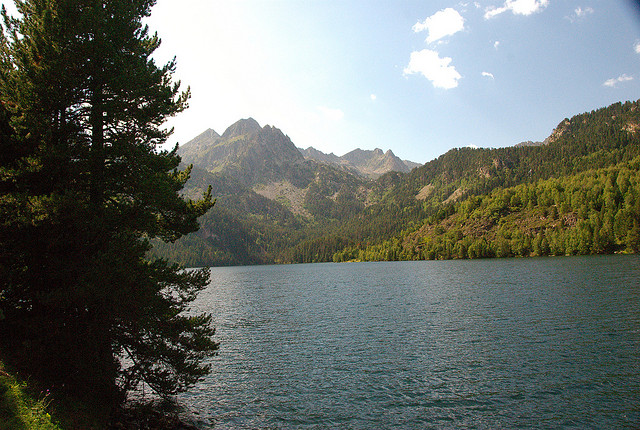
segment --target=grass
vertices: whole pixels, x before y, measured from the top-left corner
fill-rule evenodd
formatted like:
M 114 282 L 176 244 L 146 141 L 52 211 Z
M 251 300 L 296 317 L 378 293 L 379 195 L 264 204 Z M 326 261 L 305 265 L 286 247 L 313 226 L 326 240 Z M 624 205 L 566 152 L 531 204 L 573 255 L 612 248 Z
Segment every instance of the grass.
M 100 430 L 108 428 L 138 429 L 142 428 L 157 429 L 195 428 L 181 421 L 176 410 L 166 409 L 166 405 L 146 403 L 132 404 L 121 410 L 118 414 L 111 416 L 111 411 L 95 400 L 88 398 L 81 399 L 58 392 L 54 394 L 45 389 L 43 390 L 38 382 L 29 378 L 25 380 L 6 367 L 0 359 L 0 430 Z
M 34 395 L 27 382 L 21 381 L 16 377 L 6 372 L 2 363 L 0 361 L 0 430 L 63 430 L 60 426 L 54 422 L 49 412 L 50 399 L 47 392 Z
M 5 367 L 4 363 L 0 360 L 0 430 L 73 430 L 77 429 L 92 430 L 104 429 L 107 425 L 109 418 L 109 410 L 94 402 L 84 399 L 80 399 L 59 393 L 52 394 L 35 381 L 29 378 L 25 380 Z

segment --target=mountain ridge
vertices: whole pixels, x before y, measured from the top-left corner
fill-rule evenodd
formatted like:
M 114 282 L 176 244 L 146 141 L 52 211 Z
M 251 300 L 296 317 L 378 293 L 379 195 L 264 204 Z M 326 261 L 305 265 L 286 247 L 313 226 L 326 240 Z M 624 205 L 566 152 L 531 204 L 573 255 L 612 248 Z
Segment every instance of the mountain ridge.
M 384 152 L 378 148 L 371 150 L 363 150 L 359 148 L 353 150 L 341 156 L 336 156 L 334 153 L 326 154 L 312 147 L 304 149 L 299 149 L 306 159 L 311 159 L 316 161 L 349 169 L 356 172 L 361 175 L 372 179 L 376 179 L 386 173 L 393 171 L 407 173 L 421 164 L 407 160 L 403 160 L 396 156 L 391 149 Z
M 305 149 L 297 148 L 281 130 L 268 124 L 262 127 L 255 119 L 251 118 L 241 119 L 229 126 L 221 135 L 210 128 L 179 147 L 178 152 L 186 163 L 193 164 L 210 171 L 219 171 L 232 170 L 229 165 L 242 164 L 254 169 L 266 166 L 264 162 L 270 160 L 282 167 L 286 162 L 298 163 L 305 159 L 330 165 L 373 180 L 390 171 L 396 171 L 406 173 L 421 164 L 398 158 L 390 149 L 384 152 L 380 149 L 370 150 L 355 149 L 344 155 L 326 154 L 312 147 Z M 294 156 L 294 148 L 301 154 L 302 158 Z M 236 171 L 233 175 L 238 178 L 242 176 Z
M 208 171 L 195 165 L 184 195 L 200 195 L 211 184 L 219 202 L 201 221 L 203 229 L 183 242 L 157 248 L 160 255 L 171 256 L 190 266 L 199 265 L 445 258 L 462 258 L 640 251 L 640 105 L 639 101 L 620 103 L 563 119 L 542 144 L 527 143 L 503 148 L 455 148 L 407 173 L 390 171 L 373 180 L 355 174 L 347 167 L 306 159 L 289 139 L 287 148 L 296 152 L 298 162 L 284 175 L 263 175 L 262 182 L 230 177 L 232 171 Z M 271 144 L 258 142 L 257 132 L 231 138 L 235 142 L 249 140 L 255 146 Z M 316 151 L 333 163 L 341 157 Z M 263 134 L 274 133 L 287 140 L 270 127 L 259 129 Z M 216 140 L 217 133 L 207 130 L 206 137 Z M 386 154 L 379 149 L 371 152 L 378 156 Z M 351 155 L 355 158 L 362 154 L 360 149 Z M 190 147 L 202 146 L 197 140 Z

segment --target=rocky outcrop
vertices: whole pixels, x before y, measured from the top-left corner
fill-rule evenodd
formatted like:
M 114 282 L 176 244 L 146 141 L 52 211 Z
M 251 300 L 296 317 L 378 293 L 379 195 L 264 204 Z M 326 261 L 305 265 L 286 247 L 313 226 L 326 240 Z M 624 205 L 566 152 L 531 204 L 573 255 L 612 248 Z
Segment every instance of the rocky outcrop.
M 565 118 L 553 131 L 551 135 L 546 139 L 545 140 L 545 144 L 549 144 L 554 142 L 558 140 L 569 128 L 571 124 L 571 121 L 567 118 Z
M 548 142 L 543 142 L 535 141 L 537 142 L 531 141 L 523 141 L 525 142 L 521 142 L 513 146 L 518 147 L 537 146 L 545 145 Z

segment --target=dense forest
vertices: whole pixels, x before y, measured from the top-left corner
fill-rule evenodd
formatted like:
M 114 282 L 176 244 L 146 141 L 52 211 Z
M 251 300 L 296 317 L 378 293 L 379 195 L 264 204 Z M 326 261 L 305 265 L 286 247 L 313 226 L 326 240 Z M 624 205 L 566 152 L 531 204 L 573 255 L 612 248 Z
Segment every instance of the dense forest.
M 333 261 L 347 261 L 439 259 L 591 254 L 640 251 L 640 156 L 630 162 L 603 169 L 590 170 L 580 174 L 538 181 L 507 188 L 499 188 L 484 196 L 472 196 L 460 202 L 446 206 L 423 221 L 421 226 L 407 229 L 391 239 L 363 247 L 351 246 L 333 254 Z
M 223 176 L 195 169 L 193 177 L 186 188 L 200 194 L 211 183 L 218 200 L 216 208 L 202 218 L 202 230 L 175 243 L 155 246 L 154 253 L 193 266 L 244 264 L 322 262 L 328 261 L 462 258 L 626 252 L 637 251 L 632 239 L 639 212 L 636 202 L 635 174 L 640 148 L 640 103 L 628 101 L 563 119 L 550 136 L 538 145 L 520 145 L 502 148 L 456 148 L 408 173 L 390 172 L 373 181 L 357 179 L 324 167 L 307 188 L 303 203 L 307 217 L 292 213 L 286 203 L 267 199 L 238 184 L 220 186 Z M 619 177 L 628 178 L 630 186 L 625 184 Z
M 621 103 L 563 120 L 543 145 L 487 149 L 454 149 L 404 177 L 395 174 L 397 183 L 388 193 L 382 204 L 343 231 L 348 234 L 351 229 L 354 243 L 336 253 L 334 260 L 345 261 L 356 250 L 369 250 L 353 258 L 374 259 L 454 258 L 497 257 L 519 255 L 555 255 L 597 253 L 636 249 L 623 245 L 640 213 L 634 199 L 637 192 L 632 185 L 619 187 L 615 179 L 618 207 L 609 202 L 604 208 L 597 190 L 613 191 L 604 177 L 610 175 L 616 176 L 618 171 L 633 184 L 640 147 L 640 119 L 638 102 Z M 516 248 L 507 250 L 506 237 L 516 242 L 527 238 L 536 244 L 553 239 L 554 246 L 549 249 Z M 459 234 L 471 235 L 460 242 L 455 252 L 452 246 L 443 245 L 443 232 L 452 228 Z M 586 248 L 584 240 L 588 227 L 598 243 L 606 235 L 608 244 L 602 249 L 599 244 Z M 609 223 L 611 215 L 618 216 L 617 228 L 600 231 L 603 223 Z M 368 229 L 370 223 L 385 227 L 385 218 L 389 223 L 376 238 L 376 228 Z M 574 190 L 581 182 L 593 187 L 590 192 Z M 579 249 L 575 248 L 575 235 L 579 232 L 583 238 Z M 548 187 L 555 187 L 554 198 L 549 198 Z M 463 251 L 470 247 L 472 238 L 476 244 L 470 253 Z M 421 237 L 410 252 L 408 243 L 414 241 Z M 600 225 L 595 222 L 594 212 L 598 214 Z M 448 235 L 448 245 L 454 236 Z M 479 246 L 483 252 L 474 252 Z

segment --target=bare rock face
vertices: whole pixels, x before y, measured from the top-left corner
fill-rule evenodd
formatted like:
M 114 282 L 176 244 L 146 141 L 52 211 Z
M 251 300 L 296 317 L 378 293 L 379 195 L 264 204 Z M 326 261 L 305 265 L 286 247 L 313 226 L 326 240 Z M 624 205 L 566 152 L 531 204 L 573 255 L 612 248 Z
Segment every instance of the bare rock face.
M 257 133 L 261 128 L 258 122 L 252 118 L 242 119 L 233 124 L 226 129 L 222 136 L 222 140 L 229 140 L 235 137 Z
M 384 152 L 380 149 L 368 150 L 356 149 L 340 157 L 333 154 L 325 154 L 311 147 L 301 151 L 305 158 L 314 160 L 323 163 L 338 166 L 355 172 L 363 176 L 375 179 L 384 174 L 393 171 L 407 173 L 415 167 L 421 166 L 420 164 L 398 158 L 391 150 Z
M 333 153 L 326 154 L 312 147 L 308 147 L 307 149 L 299 149 L 305 159 L 311 159 L 322 163 L 339 165 L 343 163 L 343 159 Z
M 212 146 L 215 142 L 219 140 L 221 136 L 213 129 L 208 129 L 200 134 L 183 146 L 183 145 L 180 146 L 178 152 L 182 157 L 183 159 L 187 158 L 191 159 L 195 157 L 200 153 L 206 150 L 210 146 Z

